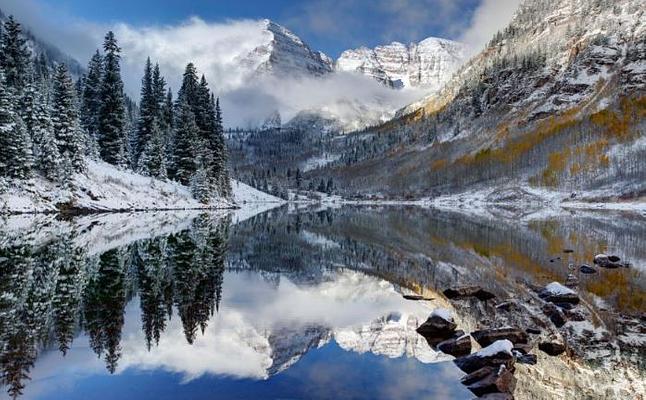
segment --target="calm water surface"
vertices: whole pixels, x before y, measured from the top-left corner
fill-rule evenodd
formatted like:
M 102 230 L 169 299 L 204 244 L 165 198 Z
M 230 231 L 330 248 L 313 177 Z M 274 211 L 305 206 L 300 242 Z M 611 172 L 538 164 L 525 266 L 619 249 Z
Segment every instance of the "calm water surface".
M 558 398 L 567 395 L 603 398 L 609 387 L 621 396 L 643 397 L 646 271 L 646 219 L 638 215 L 577 213 L 537 219 L 491 215 L 479 217 L 414 208 L 348 208 L 297 212 L 281 208 L 240 222 L 234 216 L 185 213 L 124 214 L 59 220 L 51 216 L 19 216 L 8 218 L 0 232 L 0 366 L 2 374 L 2 398 L 49 399 L 470 399 L 474 397 L 459 381 L 464 374 L 452 363 L 453 358 L 432 349 L 414 330 L 436 306 L 454 310 L 459 327 L 468 332 L 481 327 L 538 324 L 540 311 L 532 307 L 532 288 L 576 274 L 586 318 L 554 331 L 569 343 L 571 361 L 540 356 L 537 367 L 518 366 L 516 398 Z M 500 301 L 514 298 L 527 307 L 502 313 L 492 304 L 449 303 L 440 292 L 451 286 L 476 283 L 495 293 Z M 616 254 L 631 262 L 633 267 L 584 275 L 576 268 L 600 252 Z M 436 299 L 420 302 L 403 300 L 402 294 L 416 292 Z M 619 364 L 602 365 L 610 358 Z

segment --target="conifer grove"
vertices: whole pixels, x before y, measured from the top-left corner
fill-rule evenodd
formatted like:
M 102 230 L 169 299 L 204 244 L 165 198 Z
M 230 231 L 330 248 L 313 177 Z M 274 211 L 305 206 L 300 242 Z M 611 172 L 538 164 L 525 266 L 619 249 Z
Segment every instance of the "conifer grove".
M 141 96 L 138 105 L 125 94 L 121 73 L 121 50 L 113 31 L 105 35 L 102 51 L 98 50 L 92 55 L 85 70 L 79 77 L 69 71 L 66 65 L 48 60 L 45 53 L 35 54 L 29 47 L 20 24 L 10 16 L 0 28 L 0 179 L 17 179 L 27 181 L 34 177 L 41 177 L 66 187 L 74 184 L 74 174 L 85 172 L 88 160 L 100 160 L 118 167 L 132 170 L 142 175 L 164 180 L 169 179 L 190 187 L 195 198 L 206 204 L 217 198 L 231 196 L 222 115 L 219 102 L 209 87 L 205 75 L 198 76 L 196 65 L 188 64 L 175 100 L 158 65 L 148 59 L 142 67 Z

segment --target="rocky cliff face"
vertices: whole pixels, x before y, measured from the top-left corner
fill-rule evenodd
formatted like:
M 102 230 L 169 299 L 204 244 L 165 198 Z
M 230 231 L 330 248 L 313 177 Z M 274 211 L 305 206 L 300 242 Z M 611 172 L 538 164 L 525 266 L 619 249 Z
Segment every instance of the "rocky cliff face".
M 336 71 L 356 71 L 375 79 L 393 88 L 418 87 L 428 89 L 432 92 L 439 90 L 443 84 L 447 82 L 455 71 L 462 63 L 465 57 L 464 47 L 459 43 L 448 40 L 436 38 L 429 38 L 417 43 L 412 43 L 407 46 L 401 43 L 396 42 L 371 49 L 364 47 L 343 52 L 335 65 Z

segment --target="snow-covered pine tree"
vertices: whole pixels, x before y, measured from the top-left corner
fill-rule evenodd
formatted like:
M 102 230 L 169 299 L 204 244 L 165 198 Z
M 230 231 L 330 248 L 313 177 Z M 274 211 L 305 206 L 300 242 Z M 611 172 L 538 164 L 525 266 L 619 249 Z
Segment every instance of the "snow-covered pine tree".
M 95 53 L 92 57 L 88 65 L 88 71 L 84 81 L 83 91 L 81 98 L 81 125 L 86 130 L 91 142 L 96 143 L 98 138 L 99 118 L 99 113 L 101 106 L 101 88 L 103 72 L 103 58 L 97 49 Z
M 152 126 L 151 136 L 149 140 L 147 141 L 139 159 L 139 163 L 138 172 L 144 175 L 154 177 L 159 179 L 163 179 L 167 177 L 166 160 L 166 153 L 159 122 L 155 119 Z
M 54 181 L 58 180 L 60 176 L 60 155 L 54 134 L 54 130 L 46 100 L 44 95 L 39 93 L 34 104 L 30 132 L 32 140 L 33 150 L 36 166 L 41 173 L 47 178 Z
M 215 144 L 214 148 L 215 156 L 215 166 L 217 173 L 217 177 L 219 181 L 219 187 L 220 195 L 224 197 L 231 197 L 232 193 L 228 168 L 228 152 L 225 140 L 222 113 L 220 105 L 219 98 L 216 98 L 214 107 L 215 121 L 214 125 L 215 129 L 214 134 Z M 213 96 L 211 100 L 213 101 Z
M 120 58 L 120 51 L 114 33 L 110 31 L 106 34 L 104 44 L 104 68 L 100 94 L 101 103 L 98 121 L 100 155 L 103 160 L 114 165 L 126 166 L 126 160 L 125 152 L 126 144 L 125 117 L 123 83 L 121 79 L 119 62 Z
M 6 83 L 4 72 L 0 65 L 0 176 L 21 179 L 25 179 L 30 177 L 32 164 L 33 164 L 31 140 L 22 120 L 18 114 L 14 111 L 14 106 L 17 102 L 13 89 Z
M 81 172 L 85 169 L 85 161 L 84 156 L 85 152 L 83 145 L 85 141 L 82 136 L 83 132 L 80 126 L 77 110 L 74 85 L 65 65 L 61 63 L 56 69 L 54 80 L 52 98 L 52 120 L 56 142 L 60 155 L 68 157 L 74 171 Z
M 141 155 L 152 135 L 153 125 L 157 116 L 157 102 L 153 87 L 152 65 L 149 57 L 147 58 L 144 70 L 144 75 L 142 80 L 140 106 L 139 111 L 139 116 L 135 138 L 134 149 L 134 162 L 137 167 L 141 167 L 139 163 Z
M 16 91 L 17 95 L 21 93 L 26 83 L 27 75 L 27 71 L 29 64 L 29 52 L 26 46 L 26 39 L 23 37 L 20 25 L 12 16 L 9 16 L 3 27 L 2 40 L 0 44 L 0 65 L 3 69 L 5 74 L 5 84 Z
M 209 175 L 209 171 L 201 157 L 198 161 L 199 166 L 195 174 L 191 177 L 190 186 L 193 197 L 203 204 L 207 204 L 210 202 L 213 190 L 212 183 L 212 179 Z
M 186 96 L 181 96 L 177 105 L 177 110 L 173 146 L 173 157 L 174 179 L 185 185 L 189 185 L 192 176 L 196 170 L 195 151 L 198 129 L 195 118 L 190 106 L 186 100 Z

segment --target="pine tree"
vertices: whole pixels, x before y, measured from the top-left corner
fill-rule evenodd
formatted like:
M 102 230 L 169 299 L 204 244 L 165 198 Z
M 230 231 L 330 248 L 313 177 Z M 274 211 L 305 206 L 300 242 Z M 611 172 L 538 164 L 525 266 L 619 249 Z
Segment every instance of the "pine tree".
M 4 31 L 2 37 L 0 52 L 0 65 L 3 69 L 5 74 L 5 84 L 20 94 L 25 86 L 27 77 L 27 71 L 29 64 L 29 53 L 26 46 L 26 40 L 22 35 L 20 24 L 16 22 L 12 15 L 7 20 L 4 24 Z
M 98 137 L 99 127 L 99 114 L 101 106 L 101 93 L 103 70 L 103 58 L 97 49 L 88 65 L 88 71 L 84 83 L 81 99 L 81 125 L 86 131 L 91 141 L 96 143 Z
M 225 141 L 222 114 L 220 106 L 219 98 L 215 99 L 214 112 L 215 117 L 214 126 L 214 131 L 213 136 L 214 144 L 213 148 L 215 163 L 215 171 L 221 196 L 229 198 L 232 194 L 232 192 L 227 164 L 228 162 L 228 153 Z M 211 100 L 213 103 L 213 98 Z
M 144 175 L 162 179 L 167 178 L 166 157 L 166 153 L 161 131 L 156 118 L 153 122 L 152 130 L 150 139 L 147 142 L 139 160 L 138 172 Z
M 135 165 L 139 166 L 139 160 L 152 135 L 153 126 L 157 112 L 157 100 L 155 97 L 153 86 L 152 65 L 149 57 L 145 63 L 144 74 L 142 80 L 139 118 L 137 126 L 137 130 L 135 148 L 135 158 L 134 156 Z
M 32 147 L 29 135 L 21 119 L 14 109 L 14 104 L 17 102 L 11 90 L 6 83 L 4 72 L 0 66 L 0 176 L 22 179 L 28 178 L 31 174 L 32 158 Z
M 84 150 L 83 144 L 85 141 L 83 137 L 83 132 L 80 126 L 77 110 L 74 85 L 65 65 L 61 63 L 57 68 L 55 73 L 52 97 L 52 119 L 55 137 L 58 149 L 60 154 L 68 158 L 74 171 L 81 172 L 85 169 Z
M 173 158 L 174 178 L 184 185 L 189 185 L 192 175 L 196 171 L 195 148 L 198 130 L 194 115 L 185 97 L 182 97 L 177 108 L 177 115 L 173 146 Z
M 99 145 L 101 158 L 110 164 L 124 166 L 126 165 L 126 129 L 123 87 L 123 83 L 121 79 L 119 62 L 120 58 L 120 50 L 114 35 L 111 31 L 106 34 L 104 44 L 104 70 L 100 94 L 101 104 L 99 112 Z
M 31 130 L 31 136 L 33 144 L 33 152 L 37 168 L 46 178 L 55 181 L 59 180 L 60 168 L 60 163 L 59 161 L 60 155 L 54 135 L 54 130 L 48 107 L 44 96 L 40 93 L 35 102 Z

